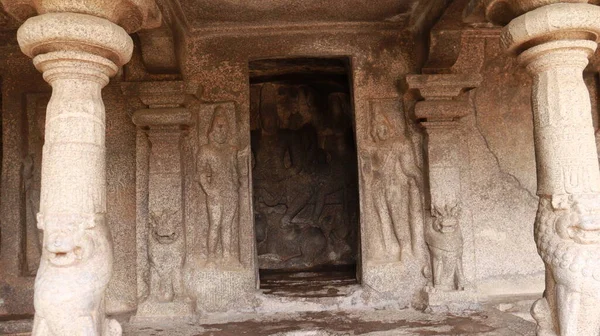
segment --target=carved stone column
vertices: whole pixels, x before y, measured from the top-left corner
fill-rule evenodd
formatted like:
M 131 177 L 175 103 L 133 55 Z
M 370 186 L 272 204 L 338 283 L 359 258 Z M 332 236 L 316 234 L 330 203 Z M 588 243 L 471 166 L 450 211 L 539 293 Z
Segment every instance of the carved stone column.
M 430 282 L 423 292 L 426 306 L 431 310 L 471 309 L 476 307 L 477 298 L 473 288 L 468 287 L 463 266 L 463 228 L 465 219 L 462 200 L 464 175 L 461 171 L 462 162 L 466 159 L 460 142 L 462 125 L 460 119 L 469 113 L 468 101 L 463 93 L 479 86 L 482 79 L 480 75 L 470 75 L 448 74 L 432 75 L 408 75 L 407 80 L 410 88 L 417 89 L 425 100 L 417 103 L 415 109 L 415 117 L 420 120 L 428 135 L 427 144 L 428 171 L 432 221 L 425 229 L 425 236 L 430 254 Z M 466 257 L 467 261 L 474 264 L 473 258 Z
M 152 1 L 91 1 L 63 2 L 59 1 L 3 0 L 3 6 L 20 20 L 30 17 L 20 28 L 17 37 L 22 51 L 33 59 L 34 64 L 51 86 L 53 91 L 47 110 L 42 166 L 41 196 L 38 227 L 44 231 L 42 258 L 36 279 L 34 300 L 35 312 L 33 335 L 121 335 L 121 328 L 116 321 L 106 319 L 104 311 L 104 292 L 110 279 L 112 270 L 112 247 L 110 233 L 106 225 L 105 110 L 100 91 L 117 72 L 119 67 L 129 61 L 134 44 L 128 34 L 144 27 L 156 26 L 160 21 L 160 13 Z
M 554 3 L 549 1 L 488 1 L 486 14 L 490 20 L 503 24 L 518 14 L 504 29 L 501 36 L 503 45 L 511 52 L 533 77 L 533 101 L 534 134 L 537 168 L 539 207 L 535 225 L 535 237 L 538 250 L 546 266 L 546 290 L 543 298 L 537 301 L 532 308 L 532 313 L 538 324 L 538 335 L 585 336 L 597 336 L 600 332 L 600 174 L 592 123 L 590 99 L 582 74 L 596 48 L 600 29 L 600 7 L 584 3 Z
M 136 111 L 133 116 L 133 123 L 138 126 L 138 170 L 136 179 L 138 191 L 137 249 L 138 255 L 138 309 L 134 320 L 150 320 L 157 317 L 165 317 L 181 319 L 192 319 L 193 309 L 190 299 L 186 295 L 182 278 L 183 267 L 187 256 L 186 249 L 186 227 L 184 217 L 182 150 L 183 140 L 194 119 L 191 111 L 184 107 L 187 96 L 195 93 L 195 87 L 187 86 L 181 81 L 122 83 L 124 94 L 138 97 L 149 108 Z

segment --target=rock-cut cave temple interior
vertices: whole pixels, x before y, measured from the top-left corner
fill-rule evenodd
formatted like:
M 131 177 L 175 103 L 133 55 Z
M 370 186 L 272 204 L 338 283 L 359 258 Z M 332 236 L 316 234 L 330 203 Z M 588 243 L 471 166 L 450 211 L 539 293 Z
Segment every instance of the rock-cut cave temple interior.
M 0 0 L 0 335 L 67 336 L 170 335 L 174 336 L 489 335 L 600 336 L 600 255 L 599 80 L 600 2 L 592 0 Z

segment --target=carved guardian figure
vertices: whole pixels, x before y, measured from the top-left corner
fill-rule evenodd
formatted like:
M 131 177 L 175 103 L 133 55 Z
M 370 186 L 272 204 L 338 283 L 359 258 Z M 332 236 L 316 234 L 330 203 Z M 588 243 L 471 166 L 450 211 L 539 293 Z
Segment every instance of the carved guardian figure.
M 174 210 L 166 209 L 158 213 L 150 212 L 150 231 L 148 239 L 148 247 L 151 270 L 150 287 L 150 300 L 160 302 L 171 302 L 176 298 L 180 298 L 184 297 L 181 271 L 185 260 L 185 242 L 183 238 L 183 229 L 181 221 L 181 213 L 178 209 Z
M 435 290 L 449 291 L 456 290 L 463 290 L 465 283 L 463 271 L 462 257 L 463 253 L 463 238 L 458 219 L 460 211 L 459 205 L 453 206 L 433 207 L 432 212 L 435 218 L 432 225 L 426 235 L 426 242 L 429 248 L 431 259 L 433 286 Z
M 105 318 L 104 292 L 111 277 L 112 263 L 112 240 L 103 214 L 38 214 L 38 225 L 44 232 L 42 257 L 36 279 L 34 300 L 35 312 L 32 336 L 55 336 L 74 335 L 97 336 L 118 336 L 122 334 L 121 327 L 117 321 Z M 96 322 L 104 319 L 104 323 Z
M 600 253 L 600 195 L 580 195 L 572 196 L 562 195 L 551 198 L 541 198 L 535 224 L 535 238 L 538 250 L 546 266 L 546 290 L 543 297 L 534 303 L 531 313 L 538 323 L 537 336 L 555 336 L 598 335 L 600 331 L 600 281 L 600 263 L 597 258 Z M 559 335 L 553 331 L 559 329 Z

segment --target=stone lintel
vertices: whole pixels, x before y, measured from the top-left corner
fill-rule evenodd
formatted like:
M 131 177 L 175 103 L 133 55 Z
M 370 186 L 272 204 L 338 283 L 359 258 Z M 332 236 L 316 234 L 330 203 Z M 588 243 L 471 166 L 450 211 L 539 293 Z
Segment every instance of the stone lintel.
M 427 119 L 428 123 L 422 123 L 425 127 L 434 126 L 432 121 L 447 122 L 451 122 L 457 119 L 459 119 L 469 114 L 469 107 L 467 101 L 443 100 L 425 100 L 417 103 L 415 109 L 415 115 L 417 119 Z
M 199 94 L 199 88 L 197 84 L 183 81 L 162 81 L 158 82 L 129 82 L 121 84 L 121 88 L 124 95 L 131 96 L 137 96 L 143 104 L 147 105 L 151 108 L 175 108 L 184 106 L 190 96 L 198 98 Z
M 451 100 L 456 98 L 465 92 L 479 86 L 482 80 L 482 76 L 479 74 L 427 74 L 425 75 L 408 75 L 407 80 L 410 89 L 417 89 L 426 100 Z
M 152 109 L 143 109 L 135 112 L 132 118 L 133 123 L 139 127 L 158 128 L 188 126 L 193 124 L 193 119 L 192 114 L 187 108 L 156 108 Z
M 154 0 L 81 0 L 75 1 L 53 0 L 0 0 L 6 11 L 20 21 L 24 21 L 36 15 L 52 13 L 61 13 L 84 14 L 108 20 L 120 26 L 130 34 L 142 29 L 150 29 L 159 27 L 162 22 L 162 15 L 157 5 Z

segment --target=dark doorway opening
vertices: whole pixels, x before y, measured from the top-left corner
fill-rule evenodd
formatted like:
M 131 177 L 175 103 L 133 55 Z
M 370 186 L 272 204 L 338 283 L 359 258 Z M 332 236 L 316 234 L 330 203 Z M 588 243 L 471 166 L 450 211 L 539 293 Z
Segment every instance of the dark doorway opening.
M 315 287 L 356 284 L 356 268 L 359 252 L 359 222 L 357 156 L 354 121 L 348 60 L 333 58 L 303 58 L 299 59 L 269 59 L 250 62 L 251 135 L 254 214 L 261 288 L 282 293 L 315 292 Z

